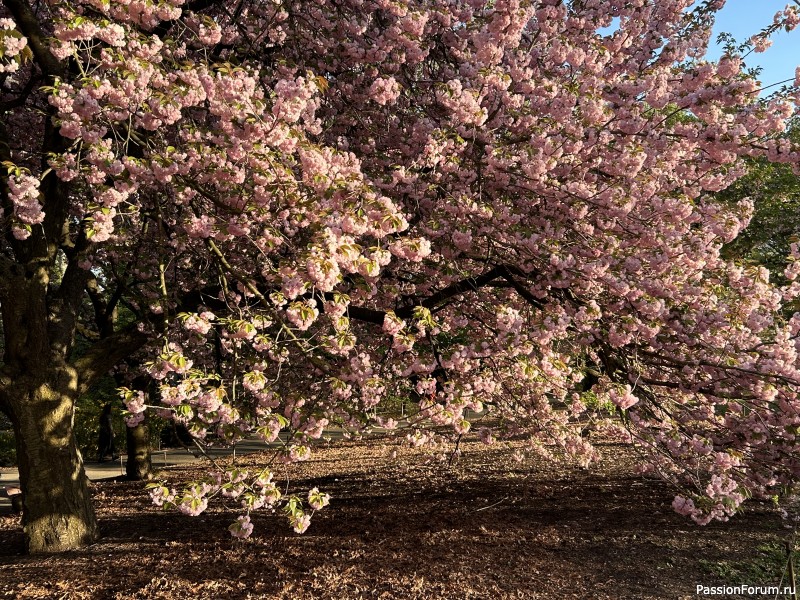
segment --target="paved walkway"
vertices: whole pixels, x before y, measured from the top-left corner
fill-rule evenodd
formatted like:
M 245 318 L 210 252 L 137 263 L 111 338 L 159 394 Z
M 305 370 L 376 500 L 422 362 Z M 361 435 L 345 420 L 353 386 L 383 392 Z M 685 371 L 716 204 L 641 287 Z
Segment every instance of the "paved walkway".
M 202 461 L 203 457 L 199 458 L 183 447 L 152 452 L 151 457 L 154 470 L 166 467 L 178 466 L 192 464 Z M 90 480 L 98 480 L 125 475 L 127 457 L 123 454 L 117 461 L 104 461 L 106 462 L 88 461 L 84 463 L 84 469 Z M 235 455 L 245 455 L 264 450 L 269 447 L 266 443 L 256 440 L 242 440 L 235 445 Z M 16 468 L 0 468 L 0 488 L 8 487 L 19 488 L 19 475 Z M 220 447 L 207 449 L 209 456 L 230 456 L 234 451 L 234 447 Z M 0 493 L 0 515 L 10 514 L 12 511 L 10 499 Z

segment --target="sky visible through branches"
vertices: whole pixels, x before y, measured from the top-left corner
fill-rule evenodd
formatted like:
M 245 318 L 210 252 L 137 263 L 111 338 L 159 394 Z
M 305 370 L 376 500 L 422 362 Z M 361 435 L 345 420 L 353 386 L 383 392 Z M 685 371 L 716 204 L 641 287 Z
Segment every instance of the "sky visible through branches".
M 776 12 L 784 9 L 791 0 L 727 0 L 725 6 L 718 14 L 713 33 L 712 40 L 716 40 L 718 34 L 724 32 L 732 34 L 738 42 L 742 42 L 771 23 Z M 762 66 L 760 78 L 765 87 L 794 77 L 795 69 L 800 61 L 800 42 L 797 37 L 782 31 L 773 36 L 773 46 L 761 54 L 751 54 L 747 59 L 748 66 Z M 709 58 L 715 59 L 719 57 L 722 48 L 712 46 L 709 52 Z M 771 87 L 767 92 L 773 91 Z

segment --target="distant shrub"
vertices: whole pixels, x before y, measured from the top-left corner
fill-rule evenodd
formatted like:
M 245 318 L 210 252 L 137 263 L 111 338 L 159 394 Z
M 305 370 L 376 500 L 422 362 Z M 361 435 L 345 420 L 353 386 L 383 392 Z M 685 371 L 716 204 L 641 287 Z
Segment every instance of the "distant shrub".
M 10 467 L 16 465 L 16 452 L 15 441 L 13 431 L 9 430 L 0 430 L 0 467 Z

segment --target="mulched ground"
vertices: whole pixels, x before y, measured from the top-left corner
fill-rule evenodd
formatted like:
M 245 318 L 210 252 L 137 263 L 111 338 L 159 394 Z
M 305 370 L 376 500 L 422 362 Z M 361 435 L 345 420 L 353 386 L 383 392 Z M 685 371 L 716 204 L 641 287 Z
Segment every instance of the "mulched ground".
M 318 449 L 311 461 L 290 467 L 292 487 L 300 491 L 316 486 L 332 495 L 332 505 L 315 515 L 307 534 L 294 535 L 281 514 L 254 513 L 255 532 L 249 541 L 234 540 L 226 529 L 237 513 L 218 505 L 195 519 L 152 506 L 141 483 L 108 480 L 93 485 L 104 538 L 89 548 L 56 556 L 30 557 L 18 554 L 22 539 L 17 516 L 0 517 L 0 596 L 15 598 L 114 599 L 250 598 L 311 599 L 404 598 L 414 599 L 593 598 L 598 600 L 696 598 L 695 585 L 774 585 L 780 578 L 783 542 L 790 537 L 773 508 L 765 504 L 751 504 L 747 512 L 728 523 L 699 527 L 670 510 L 671 491 L 659 482 L 633 475 L 635 459 L 627 448 L 611 444 L 602 447 L 603 461 L 587 470 L 534 459 L 517 462 L 512 457 L 513 448 L 462 442 L 462 456 L 451 465 L 432 459 L 431 453 L 390 442 L 349 441 Z M 200 469 L 166 472 L 172 482 L 203 475 Z M 265 457 L 238 458 L 238 465 L 254 468 Z

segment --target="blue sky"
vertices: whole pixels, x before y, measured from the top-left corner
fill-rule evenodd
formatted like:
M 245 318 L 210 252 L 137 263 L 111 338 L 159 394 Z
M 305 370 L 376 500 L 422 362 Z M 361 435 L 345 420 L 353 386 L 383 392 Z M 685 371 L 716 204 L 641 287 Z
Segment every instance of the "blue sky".
M 718 13 L 712 41 L 716 40 L 717 34 L 724 31 L 733 34 L 737 41 L 743 41 L 772 23 L 774 14 L 789 4 L 791 0 L 727 0 L 725 7 Z M 751 53 L 746 59 L 747 66 L 763 66 L 760 79 L 765 86 L 794 78 L 795 69 L 800 63 L 800 26 L 791 33 L 780 31 L 773 36 L 774 45 L 762 54 Z M 720 51 L 712 49 L 709 53 L 709 58 L 716 58 Z

